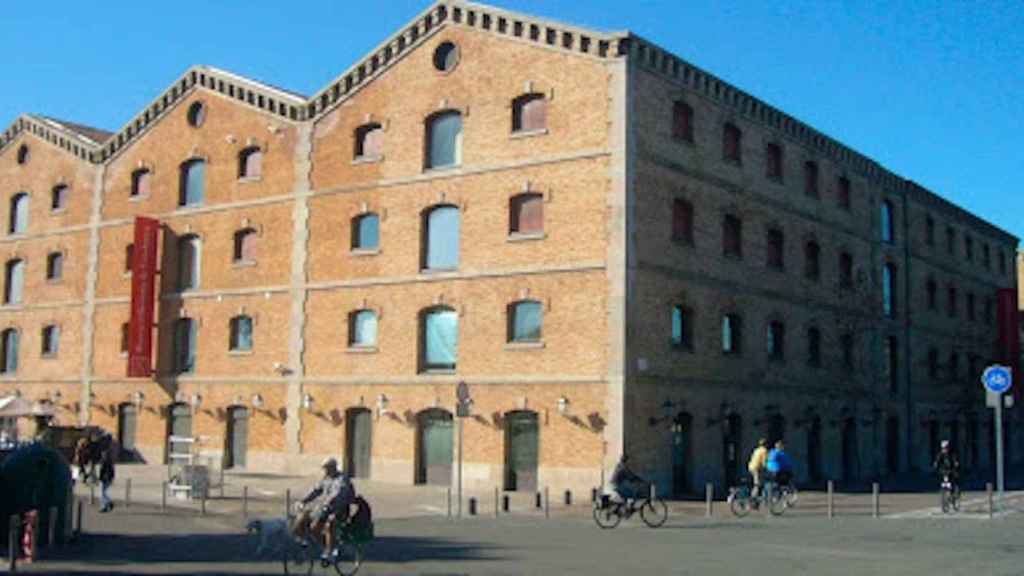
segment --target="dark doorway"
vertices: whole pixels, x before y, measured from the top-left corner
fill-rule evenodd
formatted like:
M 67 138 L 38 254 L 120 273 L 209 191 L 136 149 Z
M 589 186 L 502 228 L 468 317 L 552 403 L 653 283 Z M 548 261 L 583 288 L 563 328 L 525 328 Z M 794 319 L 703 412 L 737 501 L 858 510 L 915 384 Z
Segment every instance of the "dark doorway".
M 929 460 L 928 464 L 929 466 L 939 452 L 940 446 L 940 431 L 939 422 L 933 419 L 928 422 L 929 442 L 929 454 L 928 456 Z
M 900 443 L 899 428 L 899 419 L 895 416 L 890 416 L 886 422 L 886 458 L 888 473 L 894 474 L 899 472 L 900 453 L 899 452 Z
M 126 462 L 133 462 L 139 460 L 136 450 L 136 440 L 138 420 L 138 409 L 136 405 L 129 403 L 125 403 L 118 406 L 118 441 L 121 447 L 120 454 L 121 461 Z
M 346 418 L 346 444 L 345 448 L 346 460 L 346 471 L 352 478 L 370 478 L 370 473 L 372 446 L 372 412 L 366 408 L 352 408 L 347 411 Z
M 809 480 L 813 483 L 820 482 L 822 478 L 821 461 L 821 418 L 816 416 L 810 420 L 807 435 L 807 463 Z
M 690 470 L 692 459 L 692 415 L 682 412 L 677 414 L 673 420 L 672 433 L 672 479 L 673 495 L 678 497 L 692 492 L 690 480 Z
M 245 468 L 247 461 L 247 455 L 249 420 L 249 416 L 247 408 L 240 406 L 228 407 L 227 420 L 227 434 L 228 444 L 225 465 L 229 468 Z
M 784 440 L 785 434 L 785 419 L 781 414 L 776 413 L 768 418 L 765 430 L 765 437 L 768 441 L 770 447 L 774 447 L 774 444 L 778 441 Z
M 192 416 L 191 409 L 187 404 L 177 403 L 168 407 L 168 437 L 172 436 L 183 438 L 192 438 Z M 187 443 L 178 442 L 173 445 L 173 449 L 175 453 L 188 453 L 190 449 Z
M 959 457 L 961 453 L 960 440 L 960 429 L 958 420 L 954 420 L 949 423 L 949 439 L 952 451 Z
M 453 418 L 451 413 L 439 408 L 435 408 L 421 411 L 417 418 L 417 431 L 418 435 L 417 448 L 417 462 L 415 483 L 419 484 L 450 485 L 451 480 L 453 457 Z
M 505 489 L 511 491 L 536 492 L 537 486 L 539 443 L 539 430 L 537 413 L 529 411 L 514 411 L 506 414 L 505 418 L 506 434 Z
M 739 462 L 741 446 L 742 421 L 740 416 L 736 414 L 731 414 L 726 419 L 725 427 L 723 437 L 723 454 L 724 478 L 726 486 L 733 486 L 739 479 Z
M 842 445 L 842 477 L 844 481 L 851 481 L 857 478 L 858 472 L 858 468 L 857 464 L 859 460 L 856 424 L 856 420 L 851 417 L 846 419 L 841 423 L 842 429 L 841 435 Z
M 965 456 L 967 466 L 971 468 L 979 467 L 980 463 L 979 426 L 977 420 L 972 419 L 967 422 L 967 447 Z

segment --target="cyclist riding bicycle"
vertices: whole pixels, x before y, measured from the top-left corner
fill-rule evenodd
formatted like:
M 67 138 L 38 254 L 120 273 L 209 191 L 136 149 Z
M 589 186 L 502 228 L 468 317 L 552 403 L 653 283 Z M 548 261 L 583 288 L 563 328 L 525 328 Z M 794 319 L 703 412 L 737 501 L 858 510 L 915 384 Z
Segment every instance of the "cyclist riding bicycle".
M 629 456 L 624 453 L 616 467 L 611 478 L 610 483 L 613 490 L 624 502 L 630 499 L 635 499 L 640 492 L 642 486 L 646 483 L 641 477 L 633 472 L 628 466 Z
M 941 443 L 941 448 L 933 463 L 933 469 L 937 471 L 941 477 L 948 478 L 952 486 L 953 494 L 959 494 L 959 479 L 960 463 L 952 449 L 949 440 L 943 440 Z
M 761 437 L 748 462 L 748 471 L 751 475 L 753 483 L 751 494 L 753 498 L 753 507 L 758 507 L 758 496 L 760 496 L 763 485 L 768 454 L 767 439 Z
M 784 444 L 782 440 L 778 440 L 768 455 L 766 465 L 766 470 L 768 474 L 768 487 L 767 494 L 771 495 L 774 488 L 772 485 L 784 485 L 789 483 L 791 479 L 793 467 L 792 462 L 784 450 Z
M 292 532 L 296 538 L 306 542 L 314 534 L 323 538 L 323 557 L 327 557 L 333 548 L 334 526 L 336 522 L 346 523 L 348 519 L 349 510 L 354 498 L 354 489 L 348 477 L 338 469 L 337 459 L 328 458 L 321 464 L 325 475 L 300 502 L 302 509 L 292 526 Z

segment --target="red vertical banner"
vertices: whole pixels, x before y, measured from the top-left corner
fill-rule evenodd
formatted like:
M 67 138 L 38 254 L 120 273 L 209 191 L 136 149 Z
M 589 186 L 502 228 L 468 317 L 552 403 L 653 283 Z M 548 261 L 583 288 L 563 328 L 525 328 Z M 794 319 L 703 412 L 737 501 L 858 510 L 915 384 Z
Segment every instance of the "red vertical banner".
M 1016 401 L 1023 399 L 1021 387 L 1024 382 L 1024 376 L 1021 372 L 1020 360 L 1021 354 L 1020 327 L 1020 313 L 1018 309 L 1018 296 L 1015 288 L 999 289 L 997 294 L 998 326 L 1000 362 L 1012 368 L 1014 381 L 1013 392 Z
M 134 246 L 131 265 L 132 275 L 131 310 L 128 338 L 128 357 L 127 377 L 150 377 L 153 373 L 153 333 L 155 310 L 155 295 L 160 223 L 154 219 L 136 216 L 134 227 Z

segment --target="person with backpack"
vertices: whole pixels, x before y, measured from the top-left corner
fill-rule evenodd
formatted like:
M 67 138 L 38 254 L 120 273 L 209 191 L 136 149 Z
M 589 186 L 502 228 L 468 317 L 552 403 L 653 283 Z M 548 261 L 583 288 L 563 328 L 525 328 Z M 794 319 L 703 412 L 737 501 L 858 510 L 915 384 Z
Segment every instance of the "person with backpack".
M 113 510 L 114 505 L 110 496 L 109 490 L 115 478 L 115 468 L 112 448 L 107 448 L 102 454 L 100 464 L 99 478 L 101 485 L 101 507 L 100 512 L 108 512 Z

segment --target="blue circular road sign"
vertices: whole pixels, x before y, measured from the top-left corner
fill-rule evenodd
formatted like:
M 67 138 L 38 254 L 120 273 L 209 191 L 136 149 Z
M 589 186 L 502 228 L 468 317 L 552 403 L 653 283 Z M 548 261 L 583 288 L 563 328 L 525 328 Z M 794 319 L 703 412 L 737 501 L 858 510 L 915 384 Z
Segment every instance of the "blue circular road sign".
M 1012 386 L 1012 374 L 1009 368 L 998 365 L 994 365 L 985 369 L 982 376 L 982 382 L 987 389 L 992 392 L 998 394 L 1006 393 Z

